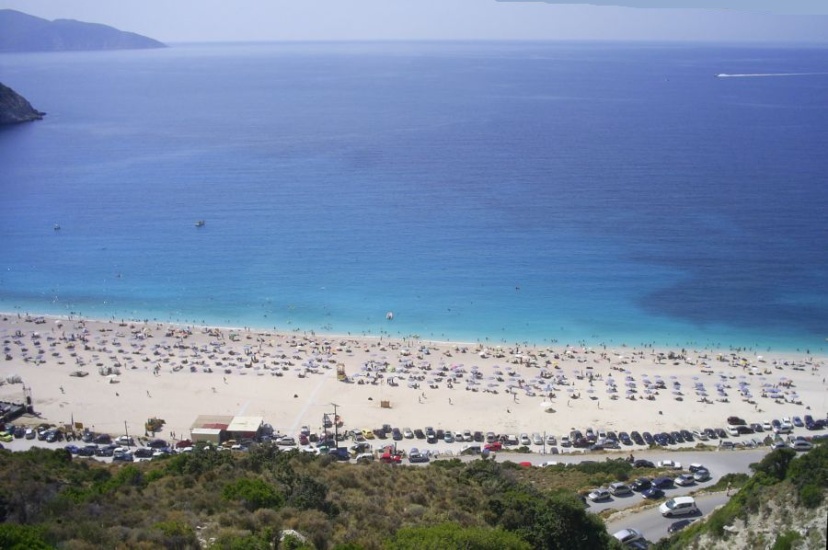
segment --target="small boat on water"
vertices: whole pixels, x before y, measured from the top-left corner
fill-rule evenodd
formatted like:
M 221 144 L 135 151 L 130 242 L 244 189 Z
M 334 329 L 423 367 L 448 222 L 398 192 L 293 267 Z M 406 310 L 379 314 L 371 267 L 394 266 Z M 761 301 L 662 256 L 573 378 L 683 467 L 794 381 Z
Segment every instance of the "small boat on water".
M 202 227 L 205 225 L 205 221 L 203 220 L 198 220 L 195 224 L 196 227 Z
M 386 319 L 389 320 L 393 320 L 394 316 L 394 314 L 392 311 L 388 311 L 386 314 Z
M 54 224 L 53 228 L 55 231 L 59 231 L 61 228 L 62 227 L 58 224 Z

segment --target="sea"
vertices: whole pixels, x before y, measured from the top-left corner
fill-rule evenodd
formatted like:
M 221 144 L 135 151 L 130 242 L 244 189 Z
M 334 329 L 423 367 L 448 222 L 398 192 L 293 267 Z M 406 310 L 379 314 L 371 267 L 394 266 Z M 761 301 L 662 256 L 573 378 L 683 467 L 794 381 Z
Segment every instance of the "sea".
M 0 130 L 0 311 L 203 324 L 338 335 L 396 336 L 487 344 L 681 346 L 825 352 L 828 345 L 828 47 L 790 45 L 583 42 L 296 42 L 290 43 L 175 44 L 158 50 L 0 54 L 0 79 L 48 114 L 44 120 Z

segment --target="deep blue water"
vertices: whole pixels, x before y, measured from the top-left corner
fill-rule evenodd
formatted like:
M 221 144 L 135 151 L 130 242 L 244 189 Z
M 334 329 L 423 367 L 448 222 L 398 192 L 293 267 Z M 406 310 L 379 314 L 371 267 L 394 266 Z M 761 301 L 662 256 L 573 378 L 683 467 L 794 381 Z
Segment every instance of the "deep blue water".
M 680 344 L 825 349 L 828 328 L 828 48 L 592 43 L 322 43 L 314 44 L 183 45 L 150 51 L 0 55 L 0 78 L 49 115 L 41 122 L 0 130 L 0 310 L 108 316 L 334 332 L 413 334 L 436 339 Z M 809 73 L 785 76 L 714 78 L 717 73 Z

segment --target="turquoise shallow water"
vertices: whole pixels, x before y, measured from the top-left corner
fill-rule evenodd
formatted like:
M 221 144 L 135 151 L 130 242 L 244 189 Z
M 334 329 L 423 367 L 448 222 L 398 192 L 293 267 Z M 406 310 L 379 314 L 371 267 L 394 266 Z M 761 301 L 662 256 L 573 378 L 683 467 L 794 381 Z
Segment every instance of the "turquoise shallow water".
M 828 58 L 824 49 L 717 46 L 526 43 L 335 43 L 323 44 L 182 45 L 159 51 L 3 55 L 1 78 L 49 114 L 44 121 L 0 131 L 0 268 L 0 309 L 337 332 L 411 334 L 437 339 L 552 342 L 610 342 L 823 349 L 828 331 L 828 193 L 823 182 L 828 169 Z M 715 79 L 717 73 L 806 75 Z

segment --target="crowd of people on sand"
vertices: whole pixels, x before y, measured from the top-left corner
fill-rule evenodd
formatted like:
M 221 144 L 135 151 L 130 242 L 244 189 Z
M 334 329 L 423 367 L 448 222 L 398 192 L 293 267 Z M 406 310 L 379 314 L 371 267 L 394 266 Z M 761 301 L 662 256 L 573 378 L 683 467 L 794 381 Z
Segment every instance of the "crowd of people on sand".
M 649 346 L 609 348 L 605 346 L 568 345 L 543 346 L 442 343 L 409 338 L 397 339 L 289 333 L 212 327 L 180 326 L 151 322 L 54 318 L 10 315 L 3 316 L 0 332 L 4 343 L 4 379 L 13 376 L 28 379 L 32 368 L 45 367 L 81 378 L 89 374 L 104 376 L 112 385 L 137 377 L 137 373 L 148 373 L 157 379 L 197 372 L 222 377 L 223 386 L 236 376 L 275 377 L 288 381 L 296 399 L 314 387 L 308 380 L 327 376 L 349 385 L 382 388 L 384 392 L 410 392 L 420 405 L 434 405 L 437 398 L 449 407 L 468 406 L 471 400 L 490 403 L 510 415 L 515 407 L 526 409 L 529 403 L 551 413 L 566 407 L 579 415 L 589 403 L 589 414 L 600 417 L 600 411 L 629 411 L 656 402 L 659 410 L 681 403 L 714 408 L 722 404 L 720 415 L 731 412 L 737 404 L 740 411 L 762 412 L 776 403 L 804 408 L 824 405 L 812 398 L 811 391 L 825 391 L 825 358 L 808 353 L 767 355 L 743 350 L 660 350 Z M 52 381 L 52 389 L 66 396 L 65 382 Z M 145 388 L 146 398 L 153 398 L 152 383 Z M 209 387 L 213 395 L 219 393 L 214 382 Z M 118 398 L 124 392 L 112 390 Z

